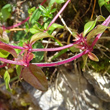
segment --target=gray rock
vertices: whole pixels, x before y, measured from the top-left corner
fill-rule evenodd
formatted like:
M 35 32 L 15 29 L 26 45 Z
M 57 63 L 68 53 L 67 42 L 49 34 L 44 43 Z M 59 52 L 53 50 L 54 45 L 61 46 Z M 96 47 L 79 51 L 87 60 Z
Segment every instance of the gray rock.
M 73 71 L 68 71 L 64 66 L 60 66 L 59 69 L 58 77 L 57 78 L 55 83 L 51 84 L 51 85 L 48 90 L 44 93 L 43 93 L 40 91 L 32 88 L 27 90 L 31 96 L 34 100 L 34 104 L 35 103 L 37 102 L 42 110 L 108 110 L 106 104 L 106 109 L 104 106 L 106 103 L 96 96 L 94 89 L 92 85 L 88 83 L 88 79 L 87 81 L 82 74 L 76 73 L 72 70 Z M 26 85 L 25 88 L 27 88 Z
M 100 73 L 95 72 L 91 70 L 92 71 L 88 71 L 84 73 L 85 78 L 87 79 L 90 84 L 92 84 L 95 90 L 96 95 L 102 100 L 108 102 L 110 102 L 110 78 L 104 75 L 105 76 L 100 75 Z

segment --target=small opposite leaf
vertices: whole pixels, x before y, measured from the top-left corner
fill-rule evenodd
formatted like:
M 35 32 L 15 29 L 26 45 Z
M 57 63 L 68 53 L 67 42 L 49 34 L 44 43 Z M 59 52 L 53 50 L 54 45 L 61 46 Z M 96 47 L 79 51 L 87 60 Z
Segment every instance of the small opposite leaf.
M 3 58 L 7 58 L 10 53 L 2 49 L 0 49 L 0 57 Z
M 6 4 L 1 10 L 3 16 L 3 20 L 6 21 L 11 15 L 12 8 L 11 4 Z
M 110 12 L 110 3 L 108 4 L 109 3 L 105 3 L 104 5 L 109 12 Z
M 53 23 L 49 28 L 49 30 L 53 31 L 54 29 L 59 28 L 63 28 L 65 27 L 61 25 L 56 23 Z
M 10 80 L 10 76 L 7 70 L 4 75 L 4 79 L 6 87 L 7 90 L 11 91 L 10 85 L 9 84 Z
M 109 2 L 109 0 L 98 0 L 98 3 L 101 8 L 105 3 Z
M 28 13 L 31 14 L 35 11 L 36 7 L 32 7 L 31 9 L 28 9 Z
M 100 16 L 97 16 L 96 20 L 100 22 L 101 21 L 105 21 L 105 19 L 102 15 L 98 15 Z
M 43 12 L 45 13 L 46 11 L 46 9 L 41 5 L 39 5 L 39 9 Z
M 35 65 L 31 64 L 27 67 L 25 68 L 24 68 L 21 75 L 24 79 L 24 80 L 30 84 L 37 89 L 41 90 L 42 91 L 46 91 L 48 88 L 48 83 L 46 79 L 45 75 L 41 69 Z
M 84 31 L 83 36 L 84 36 L 94 28 L 96 24 L 96 20 L 94 21 L 90 21 L 86 23 L 84 27 Z
M 47 34 L 49 33 L 40 32 L 38 33 L 37 33 L 34 35 L 32 37 L 30 41 L 30 43 L 33 43 L 40 39 L 42 39 L 48 37 L 52 37 L 54 36 Z
M 33 34 L 35 34 L 39 32 L 40 31 L 34 28 L 30 28 L 29 31 Z
M 88 56 L 91 60 L 99 62 L 97 61 L 99 61 L 98 57 L 94 54 L 90 52 L 89 51 Z
M 103 33 L 105 30 L 106 29 L 109 27 L 102 25 L 98 25 L 97 27 L 90 32 L 87 36 L 87 42 L 89 42 L 91 38 L 93 38 L 95 35 Z
M 12 57 L 17 57 L 17 54 L 13 48 L 1 42 L 0 43 L 0 49 L 2 49 L 8 52 L 14 56 Z
M 41 11 L 38 9 L 36 9 L 33 13 L 31 17 L 30 18 L 29 23 L 34 24 L 36 22 L 37 22 L 41 15 Z

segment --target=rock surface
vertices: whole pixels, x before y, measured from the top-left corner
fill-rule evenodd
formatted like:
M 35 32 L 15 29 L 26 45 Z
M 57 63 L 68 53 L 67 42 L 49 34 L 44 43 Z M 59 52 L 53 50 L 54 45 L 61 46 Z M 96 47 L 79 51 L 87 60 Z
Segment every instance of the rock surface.
M 27 89 L 27 90 L 33 98 L 35 104 L 38 103 L 42 110 L 110 110 L 109 107 L 110 103 L 109 102 L 109 96 L 108 98 L 105 96 L 109 94 L 101 91 L 103 90 L 98 86 L 95 84 L 97 80 L 93 80 L 93 81 L 92 85 L 91 82 L 92 76 L 91 79 L 89 75 L 89 77 L 87 76 L 89 73 L 84 73 L 84 76 L 82 74 L 76 73 L 72 70 L 73 71 L 68 71 L 64 66 L 60 66 L 58 76 L 55 83 L 49 87 L 48 91 L 44 93 L 35 89 L 32 89 L 31 85 L 29 91 L 26 86 L 23 88 Z M 100 89 L 102 90 L 100 91 L 96 91 Z M 90 81 L 88 81 L 89 79 L 90 78 Z M 100 79 L 100 80 L 104 81 L 101 79 Z M 87 80 L 85 79 L 88 78 Z M 27 86 L 29 87 L 28 84 Z M 26 85 L 25 83 L 24 85 Z M 92 72 L 91 73 L 92 75 Z M 104 93 L 106 94 L 103 94 Z
M 13 106 L 13 102 L 19 107 L 24 106 L 23 110 L 110 110 L 110 99 L 109 95 L 110 90 L 109 89 L 110 85 L 109 82 L 110 80 L 108 79 L 102 79 L 105 77 L 100 76 L 96 73 L 92 71 L 88 71 L 82 74 L 80 71 L 72 70 L 68 70 L 63 66 L 59 66 L 56 80 L 54 83 L 50 84 L 48 91 L 44 92 L 44 93 L 38 90 L 37 90 L 27 83 L 23 81 L 22 82 L 22 86 L 24 87 L 15 86 L 14 91 L 16 92 L 13 94 L 9 93 L 5 88 L 5 86 L 1 87 L 0 90 L 4 95 L 9 97 L 8 99 L 9 103 L 8 104 L 8 108 L 12 106 Z M 0 101 L 3 100 L 3 97 L 1 97 Z M 17 110 L 21 110 L 23 109 L 19 109 Z

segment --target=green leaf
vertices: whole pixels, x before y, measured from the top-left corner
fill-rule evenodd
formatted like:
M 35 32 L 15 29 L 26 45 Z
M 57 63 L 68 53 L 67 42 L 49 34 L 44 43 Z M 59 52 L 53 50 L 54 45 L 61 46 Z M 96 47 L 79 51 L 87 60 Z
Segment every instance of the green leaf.
M 34 35 L 32 37 L 30 41 L 30 43 L 33 43 L 39 40 L 40 39 L 42 39 L 48 37 L 52 37 L 54 36 L 47 34 L 49 33 L 40 32 L 38 33 L 37 33 Z
M 58 9 L 55 8 L 51 10 L 51 13 L 53 13 Z
M 44 52 L 34 52 L 35 58 L 31 61 L 35 63 L 35 62 L 39 62 L 43 60 L 44 56 Z M 44 47 L 41 42 L 37 41 L 33 46 L 33 48 L 44 48 Z
M 46 13 L 46 9 L 41 5 L 39 5 L 39 9 L 43 12 Z
M 29 23 L 34 24 L 36 22 L 37 22 L 41 15 L 41 11 L 38 9 L 36 9 L 33 13 L 31 17 L 30 18 Z
M 47 21 L 44 25 L 44 29 L 46 30 L 49 24 Z
M 109 12 L 110 12 L 110 2 L 109 4 L 105 3 L 104 5 Z
M 37 7 L 33 7 L 30 9 L 28 9 L 28 13 L 30 14 L 34 12 L 36 8 Z
M 32 34 L 35 34 L 39 32 L 40 31 L 34 28 L 31 28 L 29 29 Z
M 8 52 L 14 56 L 12 57 L 17 57 L 17 54 L 15 50 L 11 47 L 1 42 L 0 43 L 0 49 L 2 49 Z
M 102 15 L 98 15 L 100 16 L 97 16 L 96 20 L 100 22 L 103 21 L 105 21 L 105 19 Z
M 3 58 L 7 58 L 10 53 L 2 49 L 0 49 L 0 57 Z
M 98 3 L 101 8 L 105 3 L 106 3 L 110 1 L 110 0 L 98 0 Z
M 53 31 L 57 28 L 63 28 L 65 27 L 61 25 L 56 23 L 53 23 L 49 28 L 50 31 Z
M 105 30 L 106 29 L 109 27 L 102 25 L 98 25 L 97 27 L 90 32 L 87 36 L 87 42 L 89 43 L 92 37 L 93 38 L 95 35 L 103 33 Z
M 10 85 L 9 84 L 10 80 L 10 76 L 7 70 L 6 72 L 5 70 L 4 79 L 6 87 L 7 90 L 11 91 Z
M 88 56 L 91 60 L 99 62 L 97 61 L 99 61 L 98 57 L 94 54 L 90 52 L 89 51 Z
M 74 44 L 74 46 L 70 47 L 70 50 L 74 53 L 75 52 L 79 52 L 79 49 L 77 48 L 76 47 L 77 44 Z
M 46 91 L 48 88 L 48 83 L 46 79 L 45 75 L 41 69 L 35 65 L 31 64 L 29 66 L 24 68 L 21 75 L 26 82 L 27 82 L 37 89 L 41 90 L 42 91 Z
M 62 50 L 52 57 L 52 61 L 53 60 L 58 57 L 67 52 L 68 49 L 64 49 Z
M 12 8 L 11 4 L 6 4 L 1 10 L 3 16 L 3 20 L 6 21 L 11 15 Z
M 90 21 L 86 23 L 84 27 L 84 31 L 83 36 L 84 36 L 94 28 L 96 24 L 96 20 L 94 21 Z
M 65 0 L 55 0 L 56 3 L 60 4 L 65 2 Z
M 64 1 L 66 0 L 51 0 L 49 4 L 50 7 L 54 2 L 55 4 L 55 2 L 59 4 L 66 2 Z

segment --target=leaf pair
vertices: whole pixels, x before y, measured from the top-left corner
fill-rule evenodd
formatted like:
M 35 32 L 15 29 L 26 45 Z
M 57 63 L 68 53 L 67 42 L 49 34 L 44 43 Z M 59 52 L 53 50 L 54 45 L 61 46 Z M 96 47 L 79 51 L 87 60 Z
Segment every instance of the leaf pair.
M 94 54 L 90 52 L 87 54 L 83 55 L 83 66 L 82 70 L 85 71 L 85 68 L 87 61 L 88 56 L 91 60 L 98 62 L 99 61 L 98 57 Z
M 89 33 L 87 36 L 87 43 L 89 43 L 91 39 L 95 36 L 104 32 L 108 27 L 103 25 L 99 25 L 90 32 Z
M 104 21 L 106 19 L 104 17 L 100 15 L 100 16 L 97 17 L 96 20 L 87 22 L 84 27 L 83 37 L 84 35 L 84 38 L 86 34 L 92 30 L 95 26 L 97 21 Z

